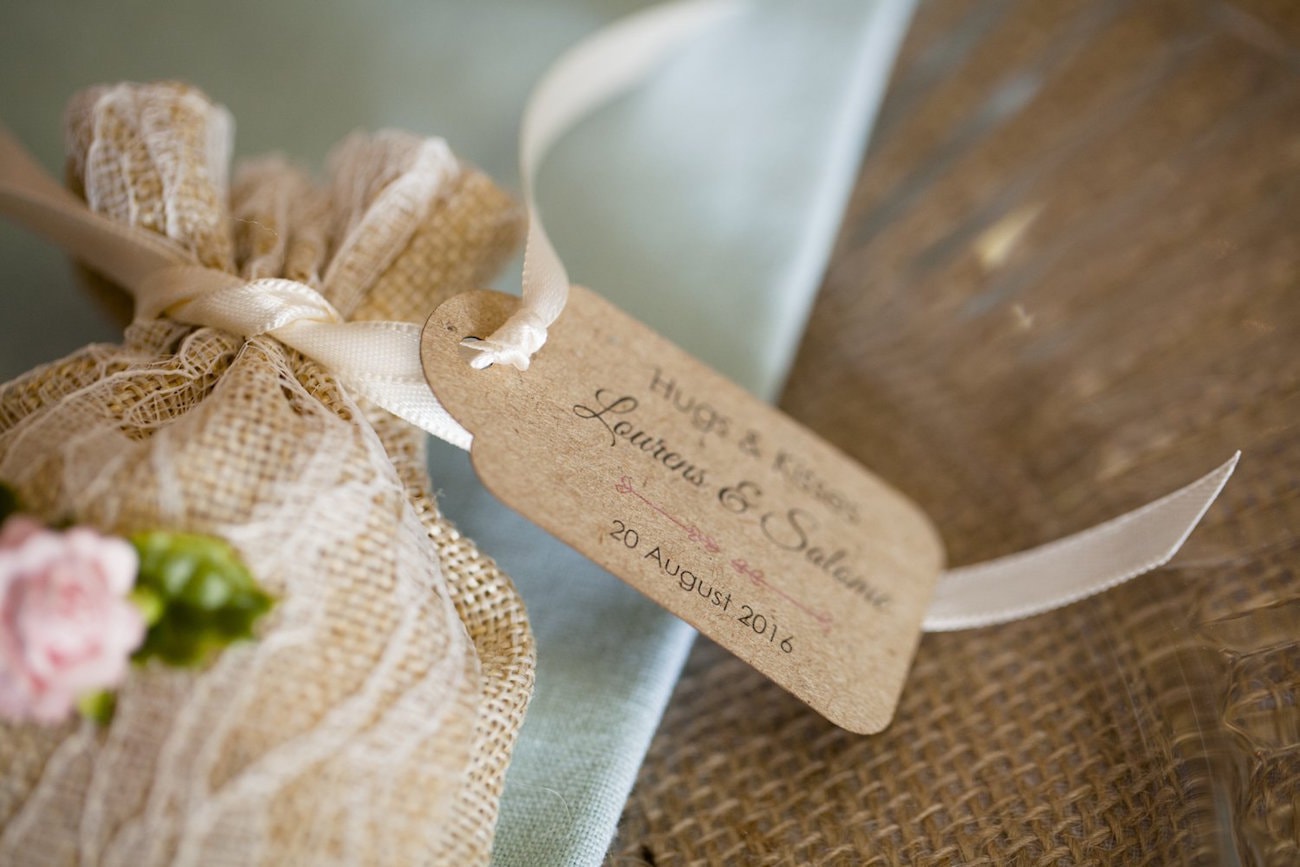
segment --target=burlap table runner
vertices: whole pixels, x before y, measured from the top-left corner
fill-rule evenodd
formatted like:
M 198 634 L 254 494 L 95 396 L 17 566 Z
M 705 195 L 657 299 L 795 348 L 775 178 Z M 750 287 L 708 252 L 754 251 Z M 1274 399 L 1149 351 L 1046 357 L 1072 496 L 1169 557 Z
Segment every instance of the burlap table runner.
M 1300 320 L 1295 219 L 1300 210 L 1300 15 L 1283 0 L 1225 4 L 929 1 L 920 6 L 784 401 L 785 408 L 921 502 L 941 528 L 954 566 L 1037 545 L 1138 506 L 1242 449 L 1245 457 L 1222 498 L 1172 565 L 1083 604 L 1000 628 L 925 637 L 893 727 L 877 737 L 846 735 L 711 643 L 697 645 L 629 804 L 609 864 L 1293 864 L 1300 861 L 1300 649 L 1299 510 Z
M 17 488 L 27 508 L 49 522 L 69 517 L 118 534 L 158 527 L 227 538 L 278 604 L 253 642 L 233 646 L 200 671 L 149 666 L 126 679 L 110 726 L 75 719 L 59 726 L 0 724 L 0 864 L 486 864 L 505 770 L 532 686 L 534 650 L 523 605 L 510 580 L 439 514 L 425 470 L 425 434 L 350 393 L 329 371 L 268 336 L 250 338 L 158 319 L 131 324 L 121 345 L 93 345 L 0 386 L 0 477 Z M 323 184 L 276 156 L 244 163 L 230 176 L 231 121 L 225 111 L 183 84 L 96 87 L 76 97 L 68 114 L 69 178 L 93 211 L 172 239 L 203 264 L 254 279 L 280 276 L 316 287 L 345 318 L 420 321 L 443 299 L 487 280 L 521 237 L 519 208 L 481 173 L 455 161 L 442 143 L 398 132 L 353 135 L 336 149 Z

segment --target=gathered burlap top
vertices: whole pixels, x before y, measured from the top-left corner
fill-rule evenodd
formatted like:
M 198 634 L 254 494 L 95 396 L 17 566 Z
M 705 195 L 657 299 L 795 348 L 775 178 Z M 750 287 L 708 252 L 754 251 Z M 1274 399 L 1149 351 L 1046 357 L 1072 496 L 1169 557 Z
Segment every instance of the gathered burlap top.
M 150 666 L 133 670 L 122 688 L 111 725 L 72 720 L 58 727 L 0 724 L 0 863 L 8 865 L 482 864 L 488 861 L 503 776 L 532 686 L 535 653 L 523 605 L 510 580 L 439 514 L 425 470 L 425 434 L 349 393 L 328 371 L 269 337 L 244 338 L 162 319 L 131 324 L 121 345 L 93 345 L 0 387 L 0 478 L 16 487 L 27 508 L 49 521 L 71 518 L 117 534 L 152 528 L 212 534 L 228 540 L 278 603 L 253 642 L 238 643 L 200 671 Z M 69 179 L 91 208 L 113 219 L 166 235 L 206 265 L 248 278 L 284 277 L 315 286 L 345 318 L 422 321 L 442 299 L 487 281 L 521 237 L 521 213 L 514 203 L 478 171 L 445 158 L 445 145 L 403 133 L 354 134 L 336 149 L 322 184 L 276 156 L 247 162 L 229 177 L 232 124 L 225 111 L 183 84 L 100 86 L 76 96 L 68 113 Z M 427 174 L 431 147 L 443 156 L 436 186 Z
M 1124 512 L 1190 481 L 1242 449 L 1241 465 L 1220 499 L 1172 565 L 1070 608 L 1004 626 L 924 637 L 893 725 L 877 737 L 846 734 L 710 642 L 697 645 L 623 817 L 610 865 L 764 864 L 891 865 L 1300 864 L 1300 236 L 1300 14 L 1285 0 L 1206 4 L 922 1 L 885 103 L 824 288 L 783 399 L 784 408 L 920 502 L 941 530 L 954 566 L 1041 544 Z

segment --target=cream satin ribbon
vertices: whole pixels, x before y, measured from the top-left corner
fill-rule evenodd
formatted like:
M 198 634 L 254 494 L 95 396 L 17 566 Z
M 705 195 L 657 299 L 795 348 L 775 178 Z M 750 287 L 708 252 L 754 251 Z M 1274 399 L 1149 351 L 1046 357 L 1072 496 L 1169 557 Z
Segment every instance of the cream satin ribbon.
M 554 63 L 532 92 L 521 127 L 520 172 L 528 218 L 523 270 L 521 307 L 494 333 L 481 341 L 467 341 L 462 345 L 479 353 L 471 363 L 479 369 L 502 362 L 525 371 L 533 354 L 545 343 L 548 327 L 558 318 L 566 302 L 570 283 L 566 270 L 546 232 L 534 200 L 535 177 L 543 159 L 553 144 L 592 111 L 644 80 L 671 50 L 738 11 L 742 5 L 734 0 L 689 0 L 653 7 L 620 20 L 578 44 Z
M 436 400 L 424 380 L 419 351 L 420 325 L 402 322 L 346 322 L 316 289 L 294 281 L 273 279 L 248 282 L 226 272 L 197 265 L 188 253 L 157 234 L 116 223 L 94 213 L 47 175 L 8 133 L 0 129 L 0 210 L 135 294 L 137 317 L 167 316 L 183 323 L 217 328 L 247 337 L 268 334 L 323 365 L 349 387 L 395 415 L 458 447 L 469 448 L 471 437 Z M 736 0 L 687 0 L 642 11 L 586 40 L 560 59 L 535 90 L 526 112 L 521 139 L 522 174 L 529 221 L 521 310 L 486 341 L 469 344 L 481 353 L 472 361 L 476 368 L 503 362 L 523 369 L 546 340 L 546 330 L 562 313 L 570 284 L 564 266 L 546 234 L 532 198 L 535 173 L 550 146 L 592 110 L 643 79 L 668 51 L 741 8 Z M 975 628 L 1031 616 L 1094 595 L 1166 563 L 1177 552 L 1217 496 L 1236 466 L 1239 454 L 1203 478 L 1144 507 L 1080 533 L 1025 552 L 943 573 L 923 626 L 929 631 Z M 429 141 L 419 157 L 445 172 L 455 169 L 444 143 Z M 436 184 L 441 172 L 424 173 Z M 418 196 L 428 189 L 398 192 Z
M 117 223 L 97 214 L 51 179 L 7 131 L 0 128 L 0 211 L 46 238 L 134 294 L 137 320 L 165 316 L 187 324 L 213 327 L 246 337 L 269 334 L 330 370 L 341 382 L 393 414 L 461 448 L 468 449 L 472 436 L 436 401 L 424 378 L 419 351 L 420 325 L 403 322 L 346 322 L 320 293 L 305 284 L 277 278 L 250 282 L 227 272 L 198 265 L 189 253 L 156 233 Z M 433 186 L 458 169 L 444 142 L 427 141 L 416 158 L 437 171 L 411 174 L 430 176 Z M 422 190 L 402 191 L 419 197 Z

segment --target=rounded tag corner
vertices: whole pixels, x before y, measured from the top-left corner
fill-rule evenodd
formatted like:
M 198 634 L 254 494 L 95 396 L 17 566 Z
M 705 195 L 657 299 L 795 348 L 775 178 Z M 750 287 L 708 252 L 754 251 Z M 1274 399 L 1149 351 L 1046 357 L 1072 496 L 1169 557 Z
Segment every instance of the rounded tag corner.
M 856 717 L 848 718 L 839 717 L 820 711 L 826 719 L 834 725 L 852 734 L 862 736 L 870 736 L 878 734 L 888 728 L 893 718 L 892 707 L 885 716 Z M 815 706 L 813 710 L 818 710 Z

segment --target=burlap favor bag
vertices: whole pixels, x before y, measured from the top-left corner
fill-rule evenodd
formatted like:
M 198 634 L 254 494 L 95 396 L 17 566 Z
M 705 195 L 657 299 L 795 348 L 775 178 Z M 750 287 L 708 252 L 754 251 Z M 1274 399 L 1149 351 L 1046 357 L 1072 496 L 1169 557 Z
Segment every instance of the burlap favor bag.
M 29 510 L 52 522 L 68 516 L 120 534 L 150 528 L 183 529 L 231 541 L 262 585 L 279 600 L 254 641 L 233 645 L 202 671 L 146 666 L 128 677 L 111 724 L 0 725 L 0 864 L 478 864 L 487 860 L 504 771 L 531 688 L 534 650 L 523 606 L 509 579 L 440 516 L 424 472 L 424 433 L 355 397 L 323 368 L 267 336 L 250 339 L 160 319 L 132 324 L 121 346 L 94 345 L 0 387 L 0 478 L 16 488 Z M 245 164 L 227 185 L 231 124 L 225 112 L 189 87 L 162 84 L 98 87 L 75 98 L 68 119 L 70 181 L 95 212 L 166 236 L 191 251 L 200 263 L 252 279 L 281 276 L 316 287 L 346 318 L 422 321 L 442 298 L 485 281 L 519 240 L 520 215 L 509 199 L 474 169 L 429 158 L 443 144 L 399 133 L 352 137 L 336 149 L 324 187 L 276 157 Z

